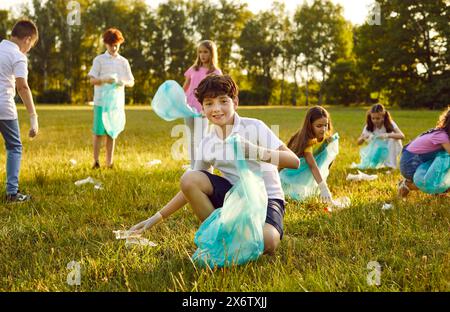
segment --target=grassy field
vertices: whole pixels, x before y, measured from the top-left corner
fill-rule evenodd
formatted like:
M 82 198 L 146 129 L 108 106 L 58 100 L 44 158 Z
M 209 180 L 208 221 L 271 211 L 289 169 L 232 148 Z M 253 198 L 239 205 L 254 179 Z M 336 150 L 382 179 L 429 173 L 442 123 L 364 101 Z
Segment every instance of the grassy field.
M 172 160 L 170 154 L 171 145 L 179 138 L 170 138 L 171 127 L 181 122 L 164 122 L 146 107 L 133 107 L 127 110 L 127 127 L 118 139 L 114 169 L 90 170 L 92 154 L 91 141 L 92 107 L 38 106 L 41 127 L 38 138 L 31 140 L 25 136 L 29 128 L 24 108 L 19 109 L 24 150 L 20 180 L 22 189 L 35 197 L 29 204 L 0 205 L 0 290 L 5 291 L 450 291 L 450 198 L 414 193 L 405 202 L 396 198 L 396 184 L 400 178 L 399 172 L 379 171 L 379 179 L 372 182 L 346 182 L 346 174 L 356 171 L 348 168 L 352 161 L 358 161 L 358 147 L 355 142 L 363 127 L 365 112 L 363 108 L 330 108 L 335 128 L 341 137 L 339 155 L 332 168 L 328 183 L 335 197 L 349 196 L 352 202 L 350 208 L 330 214 L 325 212 L 322 205 L 311 201 L 305 204 L 288 202 L 285 218 L 285 236 L 275 256 L 263 256 L 257 261 L 243 266 L 211 271 L 196 268 L 189 259 L 196 249 L 193 239 L 199 223 L 187 206 L 146 235 L 159 246 L 151 248 L 126 248 L 123 241 L 116 241 L 111 231 L 126 228 L 156 212 L 176 193 L 185 162 Z M 238 109 L 241 116 L 260 118 L 269 125 L 280 125 L 280 136 L 285 142 L 300 125 L 305 114 L 305 108 L 242 108 Z M 406 142 L 435 124 L 439 112 L 393 110 L 393 117 L 406 136 Z M 81 264 L 81 286 L 67 285 L 68 263 L 74 260 Z M 381 286 L 372 286 L 367 283 L 369 261 L 378 261 L 381 266 Z M 95 190 L 92 185 L 75 186 L 73 182 L 91 176 L 103 183 L 104 190 Z M 0 155 L 0 180 L 3 187 L 5 176 L 5 155 L 3 146 Z M 162 165 L 151 167 L 144 165 L 153 159 L 162 159 Z M 393 210 L 380 210 L 384 202 L 393 203 Z M 69 159 L 77 160 L 77 165 L 71 165 Z

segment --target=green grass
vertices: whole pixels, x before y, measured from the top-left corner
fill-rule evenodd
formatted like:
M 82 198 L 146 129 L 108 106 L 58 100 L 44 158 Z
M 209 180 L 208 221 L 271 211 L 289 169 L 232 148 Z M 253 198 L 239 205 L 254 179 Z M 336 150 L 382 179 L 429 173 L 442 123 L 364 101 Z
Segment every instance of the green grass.
M 24 148 L 20 180 L 21 188 L 33 195 L 34 199 L 31 203 L 8 205 L 0 203 L 0 290 L 5 291 L 450 291 L 450 198 L 414 193 L 405 202 L 396 198 L 396 182 L 401 178 L 398 170 L 389 175 L 384 171 L 379 172 L 379 179 L 373 182 L 346 182 L 346 174 L 355 171 L 348 168 L 352 161 L 358 161 L 358 147 L 355 142 L 363 127 L 365 112 L 363 108 L 330 108 L 335 130 L 341 134 L 340 153 L 332 168 L 328 183 L 335 197 L 348 196 L 352 199 L 351 208 L 328 215 L 322 205 L 311 201 L 303 205 L 293 202 L 288 203 L 284 222 L 286 235 L 274 256 L 262 256 L 258 261 L 242 266 L 211 271 L 196 268 L 189 259 L 196 248 L 192 240 L 199 224 L 187 206 L 146 235 L 159 246 L 152 248 L 125 248 L 123 241 L 116 241 L 111 230 L 125 229 L 157 211 L 177 192 L 184 162 L 171 160 L 170 147 L 178 138 L 170 138 L 170 130 L 177 122 L 164 122 L 146 107 L 133 107 L 127 110 L 127 125 L 117 142 L 114 170 L 90 170 L 92 154 L 91 141 L 92 107 L 38 106 L 41 130 L 37 139 L 31 140 L 25 137 L 29 127 L 24 109 L 19 110 Z M 303 121 L 305 108 L 242 108 L 239 115 L 262 119 L 269 125 L 280 124 L 280 138 L 286 142 Z M 407 136 L 406 142 L 424 130 L 434 125 L 439 112 L 423 111 L 392 111 L 394 119 Z M 369 286 L 366 281 L 369 261 L 377 261 L 382 265 L 381 286 Z M 67 264 L 74 259 L 81 264 L 81 286 L 70 286 L 66 282 L 68 272 Z M 104 190 L 94 190 L 92 185 L 75 186 L 74 181 L 91 176 L 103 182 Z M 5 155 L 3 147 L 0 156 L 0 180 L 3 186 L 5 177 Z M 146 168 L 145 163 L 153 159 L 162 159 L 163 165 Z M 383 202 L 394 203 L 394 210 L 381 211 Z M 69 163 L 71 157 L 79 162 L 75 167 Z

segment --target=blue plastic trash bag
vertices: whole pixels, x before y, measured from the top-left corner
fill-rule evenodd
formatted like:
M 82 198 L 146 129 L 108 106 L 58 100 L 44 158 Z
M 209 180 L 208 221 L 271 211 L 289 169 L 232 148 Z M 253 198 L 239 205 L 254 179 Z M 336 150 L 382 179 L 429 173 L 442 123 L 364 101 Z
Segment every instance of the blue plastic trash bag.
M 355 166 L 355 168 L 362 169 L 377 169 L 383 167 L 387 159 L 389 154 L 388 145 L 388 141 L 376 137 L 370 141 L 366 146 L 360 149 L 360 156 L 361 162 Z
M 445 151 L 440 151 L 434 159 L 426 162 L 420 165 L 417 169 L 413 177 L 414 183 L 420 190 L 426 193 L 433 194 L 437 194 L 446 192 L 450 187 L 450 154 Z
M 152 100 L 151 105 L 154 112 L 161 118 L 167 121 L 171 121 L 180 118 L 201 117 L 201 113 L 198 113 L 187 104 L 186 96 L 183 89 L 177 82 L 172 80 L 168 80 L 161 84 Z
M 309 197 L 319 195 L 319 188 L 305 159 L 301 156 L 299 168 L 295 169 L 285 169 L 281 170 L 280 175 L 283 189 L 286 195 L 292 199 L 302 201 Z M 339 136 L 336 132 L 331 138 L 330 143 L 324 143 L 321 148 L 314 157 L 320 172 L 323 180 L 326 180 L 329 174 L 329 167 L 336 157 L 339 152 Z
M 263 229 L 266 217 L 268 198 L 263 179 L 250 170 L 242 155 L 239 137 L 233 136 L 227 139 L 226 144 L 233 144 L 236 163 L 240 178 L 238 182 L 226 194 L 223 207 L 215 210 L 201 225 L 196 233 L 194 241 L 198 248 L 191 258 L 202 267 L 220 267 L 244 264 L 249 261 L 256 260 L 264 251 Z
M 119 87 L 115 82 L 111 84 L 105 84 L 101 86 L 101 92 L 100 103 L 102 107 L 102 120 L 106 131 L 109 136 L 114 139 L 124 130 L 125 125 L 126 121 L 124 105 L 125 105 L 125 96 L 123 87 Z

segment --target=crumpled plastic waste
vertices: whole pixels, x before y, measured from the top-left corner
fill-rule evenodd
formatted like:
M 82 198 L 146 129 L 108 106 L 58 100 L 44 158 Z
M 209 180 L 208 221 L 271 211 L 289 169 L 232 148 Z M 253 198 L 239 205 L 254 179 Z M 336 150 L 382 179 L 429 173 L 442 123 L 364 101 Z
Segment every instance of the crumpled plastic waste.
M 76 186 L 80 186 L 86 184 L 94 184 L 94 189 L 100 190 L 103 189 L 102 184 L 99 182 L 93 179 L 92 177 L 88 176 L 87 178 L 80 180 L 79 180 L 74 183 Z
M 347 181 L 372 181 L 377 179 L 378 177 L 378 175 L 369 175 L 362 172 L 358 170 L 358 174 L 348 174 L 346 178 Z

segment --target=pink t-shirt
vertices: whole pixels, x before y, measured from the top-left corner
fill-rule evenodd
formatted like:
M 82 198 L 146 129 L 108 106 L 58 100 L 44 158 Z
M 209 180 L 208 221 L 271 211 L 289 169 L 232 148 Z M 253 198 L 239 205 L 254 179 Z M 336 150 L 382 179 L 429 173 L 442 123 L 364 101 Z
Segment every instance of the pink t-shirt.
M 190 84 L 188 89 L 186 93 L 187 99 L 188 104 L 199 112 L 203 111 L 201 105 L 198 101 L 195 96 L 194 91 L 198 86 L 203 79 L 207 76 L 208 69 L 204 67 L 200 67 L 198 71 L 195 70 L 193 66 L 185 72 L 184 76 L 190 79 Z M 222 75 L 221 69 L 216 69 L 212 74 Z
M 423 135 L 418 137 L 409 144 L 406 149 L 412 153 L 419 154 L 423 154 L 436 151 L 442 148 L 442 144 L 450 143 L 450 139 L 447 133 L 443 130 L 439 130 L 434 132 Z

